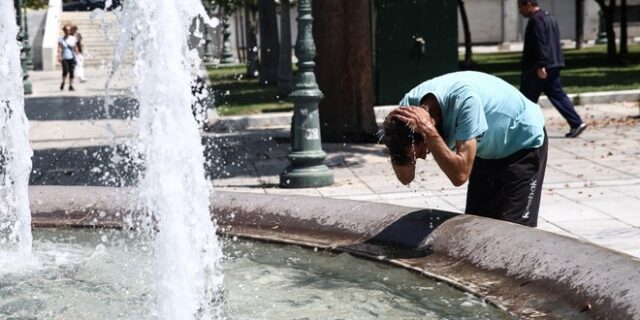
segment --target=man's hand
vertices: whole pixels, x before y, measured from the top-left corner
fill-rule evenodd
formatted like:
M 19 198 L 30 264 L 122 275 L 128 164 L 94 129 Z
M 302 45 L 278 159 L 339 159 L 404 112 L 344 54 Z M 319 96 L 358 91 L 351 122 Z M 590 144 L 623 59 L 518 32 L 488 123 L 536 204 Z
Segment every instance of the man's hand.
M 400 107 L 392 111 L 389 115 L 389 117 L 395 118 L 407 124 L 411 130 L 422 136 L 423 138 L 439 136 L 439 134 L 435 126 L 435 122 L 425 108 L 421 107 L 409 106 L 411 107 Z
M 544 67 L 537 69 L 537 74 L 538 78 L 543 80 L 547 78 L 547 75 L 546 68 Z

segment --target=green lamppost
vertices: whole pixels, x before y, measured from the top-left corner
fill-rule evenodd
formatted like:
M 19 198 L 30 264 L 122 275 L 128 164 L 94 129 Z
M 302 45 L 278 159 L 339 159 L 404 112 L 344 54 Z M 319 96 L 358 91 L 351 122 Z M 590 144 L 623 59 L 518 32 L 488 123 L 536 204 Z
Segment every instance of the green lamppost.
M 203 25 L 204 30 L 203 35 L 204 40 L 203 57 L 203 61 L 205 64 L 209 64 L 213 63 L 214 58 L 212 48 L 211 49 L 212 43 L 212 34 L 210 30 L 210 26 L 206 24 Z M 208 16 L 211 17 L 212 13 L 212 5 L 210 1 L 205 1 L 204 6 Z
M 298 34 L 296 42 L 295 53 L 298 60 L 298 72 L 295 78 L 293 91 L 288 97 L 294 104 L 294 112 L 291 130 L 291 150 L 288 156 L 290 164 L 280 176 L 280 186 L 284 188 L 302 188 L 327 186 L 333 184 L 334 178 L 328 167 L 322 163 L 327 154 L 322 150 L 318 104 L 323 96 L 317 85 L 314 72 L 315 45 L 312 34 L 312 19 L 311 0 L 300 0 L 298 7 Z
M 26 53 L 25 55 L 26 63 L 26 70 L 28 71 L 32 71 L 34 70 L 32 50 L 29 43 L 29 35 L 28 26 L 27 13 L 27 9 L 26 7 L 22 10 L 24 10 L 22 18 L 23 22 L 24 34 L 23 43 L 23 47 Z
M 27 72 L 28 68 L 28 56 L 27 52 L 31 50 L 28 44 L 28 36 L 25 30 L 26 23 L 24 20 L 26 19 L 26 15 L 23 15 L 22 6 L 22 0 L 14 0 L 14 4 L 16 13 L 16 22 L 20 29 L 16 40 L 21 42 L 22 46 L 20 57 L 21 61 L 21 65 L 23 72 L 23 88 L 25 94 L 32 94 L 32 85 L 28 78 L 29 77 Z
M 229 10 L 225 9 L 223 11 L 222 25 L 223 29 L 222 30 L 223 40 L 222 51 L 222 55 L 220 63 L 223 64 L 230 64 L 235 63 L 232 52 L 231 47 L 230 39 L 231 35 L 228 11 Z
M 597 32 L 597 38 L 595 42 L 597 44 L 605 44 L 608 42 L 606 29 L 605 24 L 604 12 L 601 9 L 598 13 L 599 20 Z

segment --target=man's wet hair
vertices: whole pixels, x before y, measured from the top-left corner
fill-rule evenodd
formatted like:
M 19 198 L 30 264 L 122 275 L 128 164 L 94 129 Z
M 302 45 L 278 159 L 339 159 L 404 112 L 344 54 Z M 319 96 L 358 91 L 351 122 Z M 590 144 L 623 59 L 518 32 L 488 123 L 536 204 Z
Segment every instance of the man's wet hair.
M 534 6 L 539 6 L 538 1 L 536 0 L 518 0 L 519 4 L 525 6 L 523 5 L 528 5 L 526 4 L 530 3 Z
M 424 139 L 421 135 L 416 133 L 407 126 L 406 123 L 396 119 L 391 119 L 385 122 L 383 130 L 384 130 L 384 135 L 382 139 L 383 142 L 387 147 L 389 151 L 391 162 L 396 165 L 407 165 L 415 163 L 414 144 L 422 143 Z

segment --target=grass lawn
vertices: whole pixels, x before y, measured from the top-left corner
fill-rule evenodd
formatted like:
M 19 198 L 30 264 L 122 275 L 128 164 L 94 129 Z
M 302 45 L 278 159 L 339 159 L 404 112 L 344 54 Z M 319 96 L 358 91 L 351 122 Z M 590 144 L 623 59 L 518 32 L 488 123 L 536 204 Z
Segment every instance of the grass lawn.
M 245 79 L 246 67 L 243 65 L 228 66 L 230 67 L 225 66 L 209 69 L 208 72 L 214 92 L 217 109 L 220 115 L 233 115 L 252 114 L 264 112 L 289 111 L 293 109 L 293 104 L 287 101 L 279 101 L 276 97 L 276 86 L 263 86 L 258 83 L 258 79 Z
M 640 44 L 629 45 L 629 54 L 626 65 L 608 63 L 606 56 L 606 47 L 602 45 L 586 48 L 580 50 L 572 49 L 564 49 L 565 66 L 561 74 L 563 87 L 567 93 L 578 93 L 598 91 L 610 91 L 617 90 L 640 89 Z M 477 64 L 473 70 L 486 72 L 500 77 L 519 88 L 520 78 L 520 64 L 521 52 L 474 54 L 474 59 Z
M 570 49 L 564 50 L 566 68 L 561 73 L 564 89 L 569 93 L 581 93 L 585 92 L 636 89 L 640 89 L 640 44 L 633 44 L 628 47 L 630 52 L 625 65 L 608 63 L 606 56 L 606 47 L 601 45 L 585 48 L 580 50 Z M 247 68 L 243 65 L 234 65 L 208 69 L 208 73 L 214 90 L 216 105 L 221 115 L 237 115 L 292 110 L 293 104 L 287 101 L 279 101 L 276 97 L 276 88 L 271 86 L 263 86 L 259 84 L 257 79 L 246 79 L 245 74 Z M 474 59 L 477 63 L 474 69 L 499 76 L 519 88 L 520 76 L 520 64 L 521 52 L 504 53 L 474 54 Z

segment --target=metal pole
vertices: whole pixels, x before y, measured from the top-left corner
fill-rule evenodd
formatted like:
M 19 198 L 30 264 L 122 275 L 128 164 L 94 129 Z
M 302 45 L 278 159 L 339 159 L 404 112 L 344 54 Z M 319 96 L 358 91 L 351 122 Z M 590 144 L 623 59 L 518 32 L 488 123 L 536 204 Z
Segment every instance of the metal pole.
M 221 64 L 231 64 L 236 62 L 233 58 L 233 53 L 231 49 L 231 45 L 230 40 L 231 35 L 229 19 L 229 15 L 227 11 L 228 10 L 224 10 L 222 23 L 223 29 L 223 44 Z
M 295 54 L 298 59 L 298 72 L 295 78 L 293 91 L 288 97 L 294 104 L 294 112 L 291 131 L 291 151 L 288 155 L 290 164 L 280 176 L 280 186 L 284 188 L 303 188 L 327 186 L 333 184 L 334 178 L 328 167 L 322 163 L 327 154 L 322 150 L 321 141 L 318 105 L 323 96 L 317 85 L 314 72 L 315 45 L 312 34 L 312 17 L 311 0 L 301 0 L 298 5 L 298 33 L 295 50 Z
M 27 50 L 31 51 L 30 50 L 28 43 L 27 35 L 24 26 L 27 23 L 23 20 L 27 18 L 23 15 L 22 6 L 22 0 L 14 0 L 14 4 L 16 13 L 16 23 L 19 27 L 19 33 L 18 31 L 17 41 L 21 42 L 21 54 L 20 52 L 21 65 L 23 73 L 23 88 L 25 94 L 32 94 L 32 85 L 28 78 L 29 76 L 27 72 L 28 68 L 28 64 L 27 59 L 28 59 Z
M 211 49 L 212 43 L 212 33 L 210 30 L 210 26 L 204 23 L 203 28 L 204 45 L 203 52 L 203 61 L 205 64 L 209 64 L 213 63 L 214 58 L 212 48 Z M 208 16 L 211 16 L 212 12 L 212 5 L 209 1 L 204 1 L 204 5 Z
M 33 71 L 34 69 L 33 60 L 32 49 L 30 46 L 29 39 L 28 22 L 27 13 L 27 9 L 25 6 L 24 10 L 23 19 L 24 34 L 23 43 L 23 48 L 25 49 L 26 55 L 26 70 L 29 71 Z

